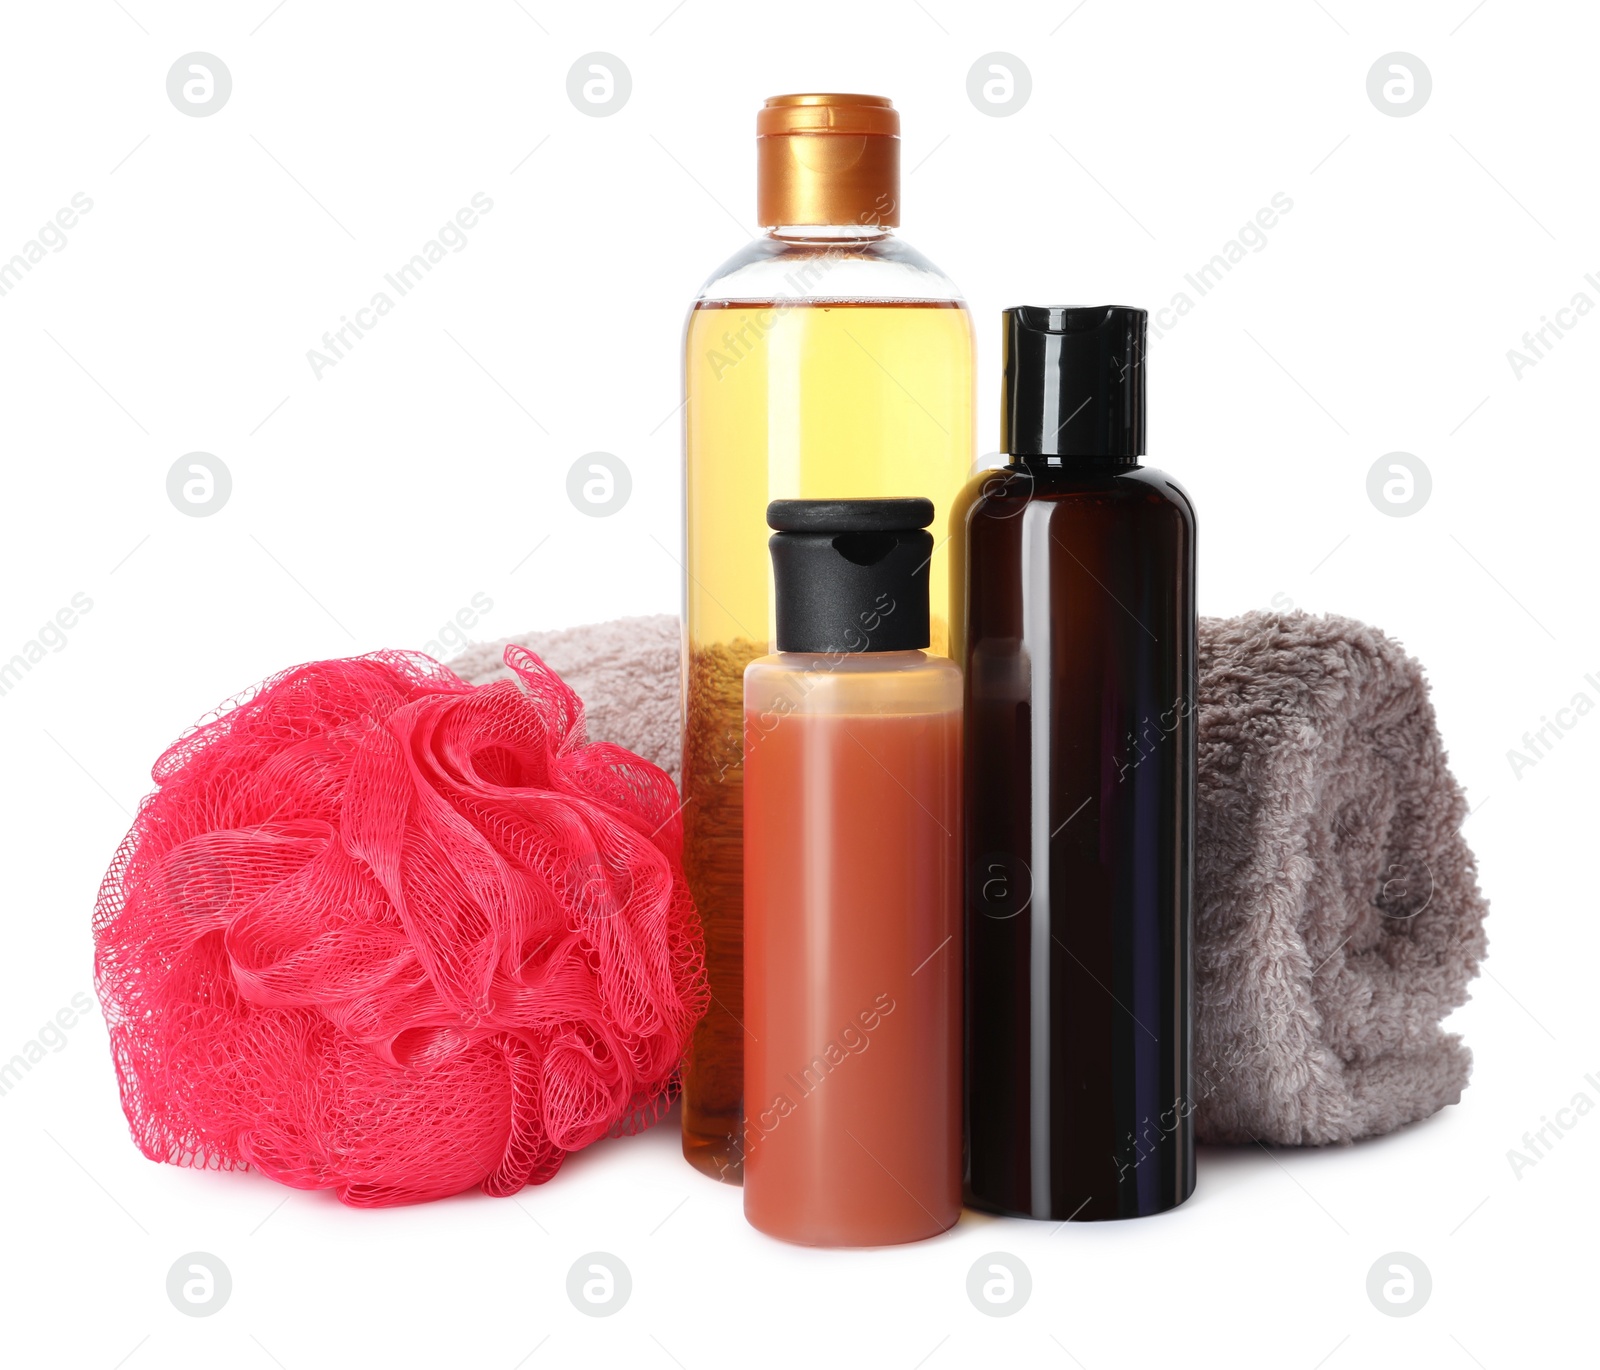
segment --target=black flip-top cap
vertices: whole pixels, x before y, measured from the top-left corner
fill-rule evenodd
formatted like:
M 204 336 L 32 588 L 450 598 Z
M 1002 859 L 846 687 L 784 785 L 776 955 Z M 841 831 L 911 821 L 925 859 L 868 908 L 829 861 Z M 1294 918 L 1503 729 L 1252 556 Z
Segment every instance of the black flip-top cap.
M 1003 382 L 1000 450 L 1016 459 L 1085 457 L 1133 459 L 1145 453 L 1145 371 L 1148 311 L 1126 306 L 1055 307 L 1021 306 L 1003 310 Z
M 768 523 L 775 531 L 769 541 L 775 581 L 777 651 L 850 653 L 916 650 L 929 646 L 929 565 L 934 549 L 928 526 L 934 518 L 934 505 L 926 498 L 778 500 L 768 506 Z

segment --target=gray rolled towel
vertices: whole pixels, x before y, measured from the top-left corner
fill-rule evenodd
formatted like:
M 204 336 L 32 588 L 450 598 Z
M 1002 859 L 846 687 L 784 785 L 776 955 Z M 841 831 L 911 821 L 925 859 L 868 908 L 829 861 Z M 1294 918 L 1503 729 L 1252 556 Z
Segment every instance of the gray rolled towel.
M 1478 890 L 1474 858 L 1459 829 L 1468 812 L 1465 796 L 1449 771 L 1422 669 L 1396 642 L 1369 626 L 1342 617 L 1255 612 L 1200 623 L 1195 961 L 1197 1135 L 1207 1141 L 1347 1142 L 1388 1132 L 1457 1101 L 1470 1073 L 1471 1053 L 1440 1021 L 1464 1001 L 1486 947 L 1486 902 Z
M 1201 620 L 1195 949 L 1196 991 L 1194 1105 L 1198 1136 L 1204 1141 L 1320 1144 L 1380 1135 L 1456 1101 L 1470 1074 L 1471 1053 L 1439 1022 L 1462 1002 L 1485 949 L 1486 903 L 1477 888 L 1473 857 L 1458 829 L 1468 809 L 1448 768 L 1421 669 L 1391 638 L 1354 620 L 1297 613 Z M 510 639 L 543 657 L 586 702 L 590 737 L 624 745 L 679 777 L 680 628 L 676 618 L 656 615 Z M 450 665 L 477 683 L 503 676 L 502 642 L 477 646 Z

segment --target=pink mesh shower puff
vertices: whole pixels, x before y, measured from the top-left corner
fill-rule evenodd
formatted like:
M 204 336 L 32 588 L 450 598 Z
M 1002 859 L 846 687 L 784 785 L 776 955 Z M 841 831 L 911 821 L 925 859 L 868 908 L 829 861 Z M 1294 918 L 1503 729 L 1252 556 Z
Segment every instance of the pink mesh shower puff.
M 708 1000 L 700 929 L 682 874 L 677 789 L 661 769 L 610 743 L 585 743 L 582 702 L 536 655 L 511 646 L 504 657 L 518 678 L 472 687 L 426 656 L 394 652 L 308 664 L 275 677 L 176 742 L 153 766 L 154 782 L 101 886 L 94 922 L 97 988 L 109 1027 L 124 1110 L 139 1148 L 154 1161 L 222 1169 L 252 1166 L 295 1188 L 330 1188 L 348 1205 L 377 1206 L 433 1199 L 474 1187 L 502 1196 L 551 1178 L 569 1151 L 652 1123 L 675 1093 L 679 1063 Z

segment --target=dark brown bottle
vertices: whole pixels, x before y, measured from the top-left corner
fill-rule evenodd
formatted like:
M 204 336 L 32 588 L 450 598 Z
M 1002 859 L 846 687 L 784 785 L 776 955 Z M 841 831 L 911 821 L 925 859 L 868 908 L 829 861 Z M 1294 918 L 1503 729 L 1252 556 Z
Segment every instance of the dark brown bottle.
M 973 481 L 954 525 L 966 586 L 963 633 L 966 704 L 966 1188 L 973 1205 L 1011 1215 L 1081 1221 L 1146 1215 L 1175 1207 L 1194 1189 L 1190 946 L 1195 770 L 1195 514 L 1179 484 L 1138 462 L 1144 451 L 1145 311 L 1115 307 L 1060 310 L 1028 307 L 1006 311 L 1002 445 L 1012 463 Z

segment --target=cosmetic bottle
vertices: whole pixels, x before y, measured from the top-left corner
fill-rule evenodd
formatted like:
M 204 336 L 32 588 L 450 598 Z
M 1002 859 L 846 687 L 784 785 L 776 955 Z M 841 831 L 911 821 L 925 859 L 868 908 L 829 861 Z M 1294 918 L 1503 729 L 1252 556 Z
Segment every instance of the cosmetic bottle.
M 899 114 L 887 99 L 865 95 L 803 94 L 769 98 L 757 118 L 757 218 L 766 231 L 714 272 L 688 315 L 684 350 L 686 475 L 684 743 L 682 773 L 685 872 L 703 924 L 711 1000 L 684 1067 L 683 1154 L 704 1173 L 737 1183 L 740 1173 L 742 1051 L 748 1041 L 741 1004 L 741 693 L 744 667 L 770 650 L 772 606 L 764 517 L 768 501 L 781 498 L 892 496 L 910 491 L 932 497 L 938 529 L 929 575 L 932 651 L 947 653 L 949 580 L 945 521 L 973 466 L 973 341 L 969 314 L 951 280 L 900 238 Z
M 966 717 L 966 1193 L 974 1206 L 1014 1216 L 1084 1221 L 1154 1214 L 1182 1203 L 1194 1184 L 1191 1072 L 1191 918 L 1196 740 L 1195 514 L 1188 496 L 1173 479 L 1145 465 L 1146 312 L 1135 308 L 1020 308 L 1005 311 L 1001 444 L 1009 464 L 972 480 L 960 512 Z
M 749 1033 L 745 1047 L 744 1204 L 747 1220 L 764 1232 L 796 1243 L 830 1246 L 888 1245 L 931 1237 L 955 1224 L 961 1205 L 960 670 L 947 659 L 929 653 L 928 587 L 934 505 L 926 499 L 779 501 L 770 505 L 771 555 L 776 579 L 776 653 L 751 663 L 745 672 L 744 1007 Z

